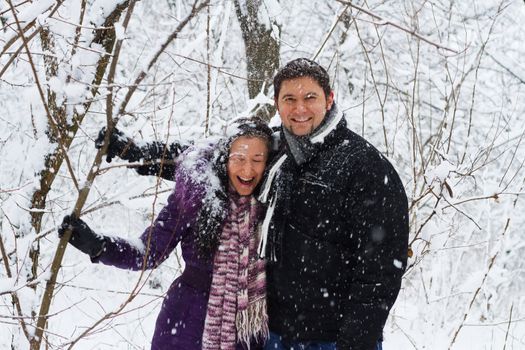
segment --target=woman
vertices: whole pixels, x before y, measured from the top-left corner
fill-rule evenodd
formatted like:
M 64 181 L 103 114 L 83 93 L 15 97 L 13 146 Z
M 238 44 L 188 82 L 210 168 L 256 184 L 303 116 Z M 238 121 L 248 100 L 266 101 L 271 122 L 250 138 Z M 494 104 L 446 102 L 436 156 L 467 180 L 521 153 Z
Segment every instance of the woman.
M 263 210 L 254 195 L 264 173 L 271 142 L 271 130 L 263 121 L 256 119 L 241 119 L 234 124 L 235 132 L 217 142 L 191 147 L 178 158 L 175 176 L 176 184 L 173 192 L 151 227 L 142 234 L 140 246 L 120 238 L 96 235 L 83 221 L 72 216 L 66 216 L 59 231 L 62 236 L 67 228 L 72 230 L 71 244 L 91 257 L 91 261 L 126 269 L 140 270 L 155 267 L 167 258 L 180 242 L 185 265 L 184 272 L 172 284 L 167 293 L 157 320 L 152 342 L 152 349 L 243 349 L 263 342 L 268 335 L 266 308 L 264 262 L 257 254 L 259 240 L 257 226 Z

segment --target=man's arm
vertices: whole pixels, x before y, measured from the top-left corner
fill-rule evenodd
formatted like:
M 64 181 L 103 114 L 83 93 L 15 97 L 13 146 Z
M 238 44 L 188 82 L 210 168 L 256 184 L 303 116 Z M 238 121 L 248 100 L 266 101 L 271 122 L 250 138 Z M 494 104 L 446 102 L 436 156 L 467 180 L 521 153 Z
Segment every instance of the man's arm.
M 351 253 L 354 259 L 351 273 L 351 283 L 349 291 L 349 298 L 345 306 L 345 312 L 337 341 L 338 349 L 367 350 L 375 349 L 376 342 L 382 338 L 382 331 L 390 310 L 396 299 L 400 289 L 402 276 L 406 267 L 408 240 L 408 210 L 406 194 L 397 174 L 393 168 L 386 160 L 380 158 L 361 166 L 358 177 L 358 184 L 353 184 L 349 198 L 351 202 L 349 210 L 349 233 L 358 249 Z

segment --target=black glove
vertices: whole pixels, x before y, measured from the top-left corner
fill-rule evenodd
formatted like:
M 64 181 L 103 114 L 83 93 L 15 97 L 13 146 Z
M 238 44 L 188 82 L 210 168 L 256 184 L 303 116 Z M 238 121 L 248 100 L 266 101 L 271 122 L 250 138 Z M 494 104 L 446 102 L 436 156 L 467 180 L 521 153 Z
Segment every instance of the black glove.
M 71 229 L 72 233 L 69 242 L 76 248 L 93 258 L 98 257 L 103 251 L 106 244 L 106 240 L 104 236 L 97 235 L 85 222 L 77 218 L 73 215 L 68 215 L 63 218 L 62 223 L 58 230 L 59 237 L 63 236 L 67 229 Z
M 128 137 L 122 132 L 116 128 L 114 128 L 110 138 L 106 156 L 106 161 L 109 163 L 116 155 L 122 159 L 127 160 L 130 162 L 134 162 L 140 160 L 144 156 L 141 148 L 135 145 L 132 139 Z M 102 148 L 106 131 L 106 127 L 103 127 L 99 132 L 97 139 L 95 141 L 95 147 L 98 149 Z
M 136 168 L 137 173 L 140 175 L 154 175 L 159 176 L 167 180 L 173 181 L 176 167 L 175 160 L 179 155 L 189 147 L 189 144 L 172 143 L 167 145 L 161 142 L 154 141 L 146 144 L 142 148 L 142 152 L 144 156 L 144 159 L 147 163 Z M 162 167 L 160 166 L 162 161 Z

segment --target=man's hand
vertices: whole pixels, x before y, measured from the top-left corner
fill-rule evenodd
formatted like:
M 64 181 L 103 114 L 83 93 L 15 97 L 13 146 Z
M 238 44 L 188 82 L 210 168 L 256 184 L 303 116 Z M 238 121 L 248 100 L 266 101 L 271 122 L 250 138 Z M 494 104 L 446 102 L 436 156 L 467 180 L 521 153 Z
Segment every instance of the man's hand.
M 127 160 L 130 162 L 134 162 L 139 160 L 143 157 L 143 153 L 141 148 L 135 145 L 132 139 L 128 137 L 122 132 L 116 128 L 114 128 L 110 138 L 106 156 L 106 161 L 109 163 L 116 155 L 122 159 Z M 106 127 L 103 127 L 99 132 L 97 139 L 95 141 L 95 147 L 98 149 L 102 148 L 103 143 L 106 132 Z
M 72 215 L 65 216 L 61 225 L 58 230 L 59 237 L 63 236 L 66 230 L 70 229 L 72 233 L 69 241 L 74 247 L 93 258 L 97 257 L 103 252 L 106 242 L 105 237 L 97 234 L 83 221 Z

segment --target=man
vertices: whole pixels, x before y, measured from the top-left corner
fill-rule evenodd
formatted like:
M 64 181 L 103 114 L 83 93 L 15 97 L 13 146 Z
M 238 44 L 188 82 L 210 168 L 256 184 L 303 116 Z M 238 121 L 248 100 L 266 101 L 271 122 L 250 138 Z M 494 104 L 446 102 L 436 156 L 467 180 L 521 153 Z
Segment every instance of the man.
M 269 313 L 271 337 L 265 349 L 356 349 L 371 350 L 380 347 L 383 326 L 400 289 L 401 279 L 406 265 L 408 238 L 408 217 L 407 200 L 402 183 L 391 164 L 370 144 L 347 128 L 345 119 L 336 107 L 327 72 L 315 62 L 305 59 L 296 59 L 285 65 L 274 77 L 274 100 L 282 122 L 281 136 L 282 145 L 262 189 L 261 199 L 270 203 L 262 228 L 268 236 L 268 269 L 267 276 Z
M 327 72 L 319 64 L 301 57 L 286 64 L 274 77 L 274 100 L 282 122 L 279 151 L 268 171 L 268 176 L 261 189 L 260 199 L 269 205 L 262 227 L 267 243 L 260 246 L 260 253 L 267 256 L 267 291 L 270 338 L 264 349 L 308 349 L 312 350 L 331 349 L 373 350 L 381 348 L 382 331 L 389 312 L 398 294 L 406 265 L 408 236 L 408 217 L 407 200 L 402 183 L 392 165 L 368 142 L 347 128 L 344 116 L 336 107 Z

